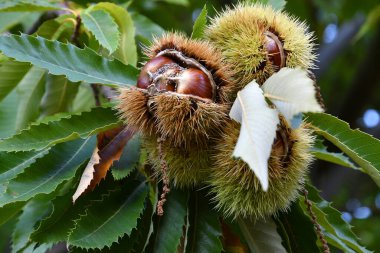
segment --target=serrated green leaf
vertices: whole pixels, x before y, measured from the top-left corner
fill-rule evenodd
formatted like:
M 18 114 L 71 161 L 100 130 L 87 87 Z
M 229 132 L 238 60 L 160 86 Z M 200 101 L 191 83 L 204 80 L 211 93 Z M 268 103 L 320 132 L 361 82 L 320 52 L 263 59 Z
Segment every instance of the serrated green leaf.
M 306 188 L 308 192 L 308 199 L 313 203 L 312 208 L 317 218 L 318 224 L 320 225 L 328 243 L 346 252 L 350 252 L 367 253 L 371 252 L 363 247 L 358 243 L 358 239 L 355 235 L 351 230 L 351 226 L 344 221 L 341 217 L 341 213 L 330 205 L 330 203 L 322 199 L 319 195 L 317 190 L 311 185 L 307 185 Z M 300 201 L 300 204 L 306 214 L 308 214 L 307 207 L 304 202 Z
M 203 37 L 205 28 L 207 24 L 207 7 L 205 4 L 204 6 L 202 9 L 202 10 L 199 15 L 195 21 L 193 28 L 193 30 L 191 36 L 192 39 L 200 39 Z
M 81 49 L 71 44 L 64 44 L 60 42 L 47 40 L 41 37 L 36 37 L 23 34 L 19 35 L 0 35 L 0 50 L 6 55 L 22 62 L 29 62 L 39 67 L 47 69 L 54 75 L 65 75 L 69 80 L 74 82 L 83 81 L 90 83 L 98 83 L 113 86 L 117 85 L 122 86 L 131 85 L 135 84 L 139 71 L 131 65 L 125 65 L 117 60 L 111 61 L 100 56 L 92 50 L 88 48 Z
M 7 222 L 10 219 L 19 213 L 19 212 L 25 204 L 24 202 L 17 202 L 19 203 L 14 203 L 6 205 L 5 206 L 0 208 L 0 218 L 1 216 L 0 222 L 0 226 Z
M 36 161 L 36 159 L 40 158 L 47 154 L 49 150 L 45 149 L 40 151 L 18 152 L 6 153 L 8 152 L 0 152 L 0 184 L 3 184 L 10 180 L 14 178 L 19 174 L 23 172 L 25 168 L 26 168 Z
M 0 206 L 3 206 L 9 203 L 23 201 L 25 201 L 39 194 L 47 194 L 54 191 L 59 184 L 74 177 L 76 171 L 83 162 L 85 160 L 91 156 L 92 150 L 95 145 L 95 141 L 94 138 L 89 138 L 84 140 L 80 139 L 73 141 L 59 144 L 52 148 L 48 154 L 41 158 L 40 158 L 22 173 L 10 181 L 4 194 L 0 196 Z
M 0 2 L 0 12 L 21 12 L 26 11 L 24 12 L 39 11 L 45 11 L 54 10 L 65 9 L 63 8 L 57 4 L 50 3 L 46 1 L 38 0 L 4 0 Z
M 204 196 L 205 192 L 201 191 L 202 192 L 195 192 L 192 197 L 191 205 L 189 205 L 190 212 L 189 213 L 189 225 L 188 233 L 186 235 L 186 239 L 187 243 L 186 248 L 186 252 L 196 253 L 197 252 L 201 253 L 204 252 L 213 252 L 217 253 L 223 251 L 223 247 L 220 238 L 222 235 L 221 226 L 219 220 L 219 216 L 217 212 L 210 207 L 210 200 Z
M 306 252 L 311 253 L 319 253 L 321 252 L 317 245 L 317 236 L 313 225 L 309 217 L 305 215 L 304 211 L 303 211 L 298 202 L 294 202 L 291 206 L 289 212 L 281 212 L 275 219 L 277 226 L 277 232 L 281 235 L 282 239 L 282 245 L 286 248 L 288 252 L 297 253 L 302 253 Z M 302 202 L 301 198 L 299 202 Z
M 318 159 L 322 160 L 336 164 L 350 168 L 357 170 L 361 170 L 356 165 L 351 162 L 349 158 L 342 153 L 330 152 L 328 151 L 326 146 L 324 146 L 322 141 L 321 140 L 317 140 L 311 150 L 312 154 Z
M 308 113 L 306 116 L 306 121 L 311 123 L 312 127 L 316 133 L 324 137 L 347 155 L 367 173 L 372 177 L 376 184 L 380 187 L 380 140 L 374 138 L 370 135 L 360 131 L 359 129 L 352 130 L 347 123 L 331 115 L 323 113 Z
M 9 138 L 0 141 L 0 151 L 19 151 L 40 150 L 55 144 L 79 138 L 85 138 L 91 135 L 119 126 L 121 123 L 116 115 L 116 112 L 110 108 L 97 107 L 88 112 L 84 112 L 80 114 L 69 115 L 59 120 L 51 121 L 46 124 L 32 125 L 28 129 L 24 130 Z
M 155 228 L 155 232 L 152 243 L 153 247 L 153 252 L 161 253 L 162 252 L 175 252 L 180 244 L 181 239 L 183 232 L 183 227 L 185 224 L 185 219 L 187 212 L 188 193 L 184 191 L 177 189 L 171 189 L 170 193 L 167 196 L 167 200 L 164 206 L 164 215 L 160 217 L 158 221 L 157 228 Z
M 43 200 L 36 199 L 29 202 L 25 205 L 23 209 L 23 213 L 19 217 L 12 235 L 12 253 L 16 253 L 20 250 L 27 246 L 30 236 L 33 231 L 34 225 L 45 215 L 49 212 L 50 206 L 50 202 Z
M 46 80 L 45 89 L 45 93 L 42 98 L 41 103 L 41 112 L 40 117 L 44 117 L 58 113 L 63 112 L 67 112 L 71 111 L 73 102 L 77 93 L 80 84 L 71 82 L 63 76 L 59 76 L 47 75 Z
M 36 104 L 38 105 L 43 95 L 44 91 L 44 87 L 46 74 L 46 70 L 33 66 L 19 83 L 16 90 L 19 96 L 19 102 L 16 120 L 16 129 L 19 130 L 26 128 L 28 124 L 34 121 L 38 118 L 39 113 L 39 108 Z
M 112 175 L 116 181 L 124 178 L 128 176 L 136 167 L 138 164 L 140 160 L 141 137 L 139 134 L 135 134 L 128 142 L 124 149 L 120 159 L 119 160 L 114 162 L 111 168 Z
M 120 34 L 118 29 L 118 25 L 117 25 L 112 17 L 109 13 L 102 10 L 91 11 L 91 8 L 87 11 L 83 11 L 81 16 L 84 26 L 94 35 L 98 42 L 112 54 L 118 47 L 120 38 Z
M 89 208 L 88 208 L 85 216 L 76 221 L 76 226 L 70 234 L 67 242 L 71 245 L 83 248 L 98 248 L 100 249 L 110 245 L 125 234 L 130 235 L 132 231 L 137 225 L 137 221 L 144 209 L 144 202 L 148 192 L 148 188 L 145 182 L 137 184 L 130 183 L 123 191 L 113 192 L 102 200 L 95 203 Z
M 0 101 L 5 97 L 12 91 L 28 72 L 31 67 L 31 65 L 27 63 L 23 63 L 14 61 L 9 61 L 1 63 L 0 68 Z
M 119 28 L 120 36 L 120 41 L 118 49 L 113 54 L 115 58 L 119 60 L 125 64 L 129 64 L 136 67 L 137 61 L 137 50 L 135 40 L 135 30 L 132 18 L 131 17 L 127 10 L 115 4 L 111 3 L 98 3 L 92 7 L 92 10 L 102 10 L 108 12 L 112 16 L 114 20 L 117 24 Z
M 75 220 L 79 219 L 80 215 L 84 215 L 88 207 L 91 206 L 91 201 L 102 199 L 101 195 L 119 189 L 119 185 L 113 181 L 109 177 L 102 181 L 94 191 L 90 192 L 79 199 L 73 205 L 72 196 L 75 190 L 75 187 L 71 187 L 70 191 L 63 195 L 54 197 L 56 198 L 52 200 L 53 209 L 49 216 L 42 220 L 31 236 L 32 240 L 41 243 L 57 243 L 61 241 L 66 241 L 70 231 L 74 228 Z M 80 176 L 87 163 L 83 163 L 76 176 L 75 181 L 79 181 Z

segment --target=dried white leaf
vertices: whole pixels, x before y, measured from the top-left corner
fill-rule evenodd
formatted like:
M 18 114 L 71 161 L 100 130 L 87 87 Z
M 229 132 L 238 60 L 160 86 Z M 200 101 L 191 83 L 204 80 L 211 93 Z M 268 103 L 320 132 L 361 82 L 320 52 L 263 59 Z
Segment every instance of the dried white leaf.
M 271 150 L 276 134 L 277 126 L 279 123 L 278 111 L 270 108 L 265 100 L 263 92 L 255 81 L 251 81 L 245 88 L 238 92 L 237 97 L 230 111 L 230 117 L 235 120 L 241 123 L 241 128 L 239 137 L 233 153 L 233 157 L 240 158 L 248 164 L 259 180 L 264 191 L 267 191 L 269 182 L 268 181 L 268 160 L 270 156 Z
M 100 160 L 100 157 L 98 153 L 99 149 L 96 147 L 89 162 L 88 163 L 81 177 L 80 182 L 72 198 L 74 203 L 82 193 L 87 189 L 91 182 L 94 176 L 95 169 L 94 168 L 95 165 L 99 164 Z
M 316 99 L 316 90 L 314 86 L 314 82 L 308 75 L 306 71 L 299 68 L 294 69 L 290 68 L 282 68 L 279 72 L 272 75 L 262 86 L 264 93 L 284 116 L 289 121 L 296 115 L 302 112 L 323 112 L 323 109 Z

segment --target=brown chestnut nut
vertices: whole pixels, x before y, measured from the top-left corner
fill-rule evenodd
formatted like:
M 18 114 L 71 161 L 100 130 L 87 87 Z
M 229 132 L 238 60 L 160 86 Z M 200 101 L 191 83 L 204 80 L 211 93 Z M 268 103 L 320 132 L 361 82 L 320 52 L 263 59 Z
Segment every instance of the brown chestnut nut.
M 265 31 L 266 41 L 265 46 L 267 53 L 267 60 L 270 61 L 275 68 L 274 70 L 277 71 L 286 65 L 286 57 L 284 52 L 282 43 L 279 39 L 274 33 L 267 31 L 266 33 Z
M 213 92 L 212 86 L 209 79 L 204 72 L 198 69 L 194 68 L 190 68 L 185 70 L 184 70 L 179 77 L 176 92 L 182 94 L 186 94 L 198 96 L 204 98 L 212 98 Z
M 175 63 L 173 60 L 167 57 L 163 56 L 159 56 L 154 58 L 144 65 L 144 66 L 141 70 L 140 74 L 138 78 L 137 85 L 138 88 L 147 89 L 150 84 L 151 84 L 152 80 L 152 74 L 156 72 L 157 70 L 166 65 Z
M 151 94 L 168 91 L 175 92 L 179 94 L 183 94 L 195 96 L 208 99 L 215 99 L 216 86 L 213 80 L 212 74 L 202 65 L 194 59 L 186 57 L 180 52 L 173 50 L 167 50 L 162 52 L 154 58 L 148 62 L 146 64 L 142 69 L 137 82 L 137 88 L 148 89 Z

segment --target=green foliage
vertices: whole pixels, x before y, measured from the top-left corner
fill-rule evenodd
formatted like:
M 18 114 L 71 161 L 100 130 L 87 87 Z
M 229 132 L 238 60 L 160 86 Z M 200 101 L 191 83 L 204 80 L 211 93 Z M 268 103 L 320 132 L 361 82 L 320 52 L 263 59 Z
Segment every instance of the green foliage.
M 361 252 L 365 253 L 372 252 L 367 250 L 358 243 L 358 239 L 351 230 L 351 226 L 344 221 L 341 217 L 340 212 L 331 206 L 328 202 L 324 200 L 318 195 L 318 191 L 312 186 L 308 185 L 306 188 L 308 192 L 308 199 L 313 202 L 312 209 L 314 212 L 328 242 L 332 245 L 346 252 Z M 300 202 L 301 205 L 306 214 L 307 207 L 304 202 Z
M 48 1 L 38 0 L 29 1 L 25 0 L 5 0 L 1 2 L 0 3 L 0 11 L 3 12 L 22 12 L 41 11 L 45 11 L 63 9 L 62 7 L 57 4 L 49 3 Z
M 207 6 L 205 5 L 202 9 L 201 13 L 200 13 L 195 22 L 193 27 L 193 31 L 191 37 L 191 38 L 195 39 L 199 39 L 203 37 L 205 26 L 206 28 L 207 22 Z
M 71 44 L 64 44 L 57 41 L 50 41 L 40 37 L 34 37 L 23 34 L 21 35 L 4 35 L 0 36 L 0 50 L 6 55 L 22 62 L 29 62 L 39 67 L 48 69 L 51 74 L 58 75 L 64 75 L 73 82 L 84 81 L 91 83 L 99 83 L 113 86 L 118 85 L 123 86 L 135 83 L 138 72 L 135 68 L 129 65 L 125 65 L 118 61 L 111 61 L 101 57 L 89 48 L 80 49 Z
M 60 144 L 52 148 L 48 154 L 41 158 L 40 158 L 23 172 L 8 182 L 6 190 L 0 197 L 0 207 L 10 203 L 28 200 L 39 194 L 47 194 L 53 192 L 59 184 L 72 178 L 78 168 L 86 159 L 90 157 L 92 152 L 91 148 L 94 144 L 94 138 L 89 138 L 85 139 L 80 139 Z
M 69 115 L 47 123 L 35 124 L 31 125 L 28 129 L 23 130 L 15 135 L 4 140 L 0 141 L 0 151 L 19 151 L 40 150 L 58 143 L 64 142 L 78 138 L 85 138 L 91 135 L 110 129 L 117 127 L 120 123 L 114 111 L 109 108 L 97 107 L 88 112 L 84 112 L 80 114 Z
M 12 61 L 6 61 L 0 64 L 0 101 L 5 97 L 15 88 L 25 75 L 28 71 L 30 69 L 30 65 L 31 64 Z
M 342 153 L 330 152 L 327 149 L 327 148 L 319 138 L 315 143 L 313 148 L 311 150 L 312 154 L 318 159 L 325 161 L 343 166 L 354 169 L 360 169 L 353 163 L 352 163 L 348 157 Z
M 93 11 L 92 12 L 90 8 L 88 11 L 83 12 L 81 16 L 84 26 L 93 34 L 100 44 L 108 50 L 111 54 L 119 47 L 120 34 L 118 30 L 118 27 L 114 20 L 110 14 L 102 10 Z
M 371 176 L 378 186 L 380 186 L 380 141 L 365 133 L 357 129 L 352 130 L 347 123 L 331 115 L 325 114 L 307 114 L 307 121 L 311 123 L 315 132 L 328 140 L 341 150 L 347 155 L 367 173 Z
M 151 44 L 152 39 L 175 27 L 190 34 L 193 39 L 202 39 L 208 18 L 224 7 L 216 1 L 202 2 L 184 0 L 136 1 L 117 0 L 110 2 L 83 0 L 68 1 L 52 0 L 14 1 L 6 0 L 0 2 L 0 141 L 0 225 L 9 221 L 16 224 L 12 233 L 12 252 L 45 252 L 59 242 L 66 242 L 70 252 L 113 252 L 227 252 L 229 238 L 225 234 L 224 222 L 228 224 L 240 240 L 240 246 L 236 246 L 236 252 L 293 252 L 321 252 L 321 246 L 302 196 L 288 210 L 264 221 L 245 219 L 227 220 L 215 206 L 207 185 L 190 189 L 177 189 L 173 184 L 163 207 L 164 215 L 159 217 L 155 211 L 162 192 L 160 177 L 153 171 L 139 133 L 129 140 L 118 161 L 111 164 L 111 173 L 92 190 L 88 190 L 73 204 L 72 197 L 96 144 L 95 135 L 122 126 L 116 111 L 106 105 L 115 103 L 116 87 L 135 85 L 139 71 L 136 66 L 147 59 L 142 56 L 143 47 Z M 307 114 L 306 120 L 320 138 L 310 152 L 318 159 L 368 173 L 380 186 L 380 141 L 358 130 L 352 130 L 345 122 L 327 114 Z M 351 230 L 351 226 L 341 219 L 341 213 L 320 197 L 316 189 L 307 184 L 308 197 L 323 233 L 330 246 L 345 252 L 370 252 L 359 244 L 359 240 Z M 316 26 L 308 6 L 301 1 L 289 2 L 288 8 L 313 22 L 311 27 L 320 35 L 322 27 Z M 378 22 L 378 5 L 372 11 L 357 38 L 366 37 Z M 340 0 L 331 5 L 313 0 L 312 7 L 332 13 L 344 4 Z M 260 0 L 281 11 L 285 5 L 285 0 Z M 190 18 L 201 10 L 193 25 Z M 338 11 L 337 16 L 345 15 L 343 11 Z M 342 153 L 336 152 L 333 146 L 339 148 Z M 321 19 L 327 19 L 322 11 Z

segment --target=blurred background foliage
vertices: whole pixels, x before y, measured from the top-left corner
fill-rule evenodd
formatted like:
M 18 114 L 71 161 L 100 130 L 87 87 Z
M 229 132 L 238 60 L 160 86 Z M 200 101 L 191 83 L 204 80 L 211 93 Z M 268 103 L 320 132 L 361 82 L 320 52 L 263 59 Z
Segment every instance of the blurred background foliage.
M 319 56 L 316 69 L 314 71 L 327 107 L 327 112 L 333 114 L 350 123 L 351 127 L 356 127 L 375 136 L 380 139 L 380 6 L 379 0 L 365 0 L 360 2 L 353 0 L 289 0 L 285 8 L 286 11 L 306 22 L 315 33 L 315 39 Z M 373 181 L 366 174 L 318 161 L 312 168 L 312 181 L 322 192 L 322 196 L 328 200 L 334 202 L 334 206 L 343 212 L 343 217 L 354 226 L 354 230 L 368 248 L 380 252 L 380 191 Z M 145 25 L 149 19 L 158 25 L 149 25 L 151 32 L 140 37 L 137 32 L 136 37 L 139 43 L 147 44 L 152 37 L 152 33 L 158 35 L 165 30 L 174 31 L 184 31 L 187 35 L 191 33 L 193 23 L 206 1 L 192 0 L 139 0 L 131 1 L 116 0 L 112 2 L 120 4 L 131 12 L 134 20 L 141 20 L 135 25 Z M 49 19 L 50 12 L 9 12 L 0 14 L 0 33 L 6 32 L 15 33 L 23 32 L 30 33 L 34 32 L 40 20 Z M 222 9 L 237 3 L 237 1 L 221 0 L 223 1 L 209 0 L 207 3 L 209 16 L 213 16 Z M 14 221 L 10 221 L 0 228 L 0 248 L 5 249 Z M 9 125 L 2 125 L 0 129 L 0 136 L 7 136 L 14 126 Z M 0 118 L 16 113 L 13 111 L 4 111 L 6 107 L 0 107 Z M 98 1 L 74 0 L 79 4 L 85 4 Z M 5 103 L 12 98 L 7 98 L 1 103 Z M 0 62 L 4 60 L 1 55 Z

